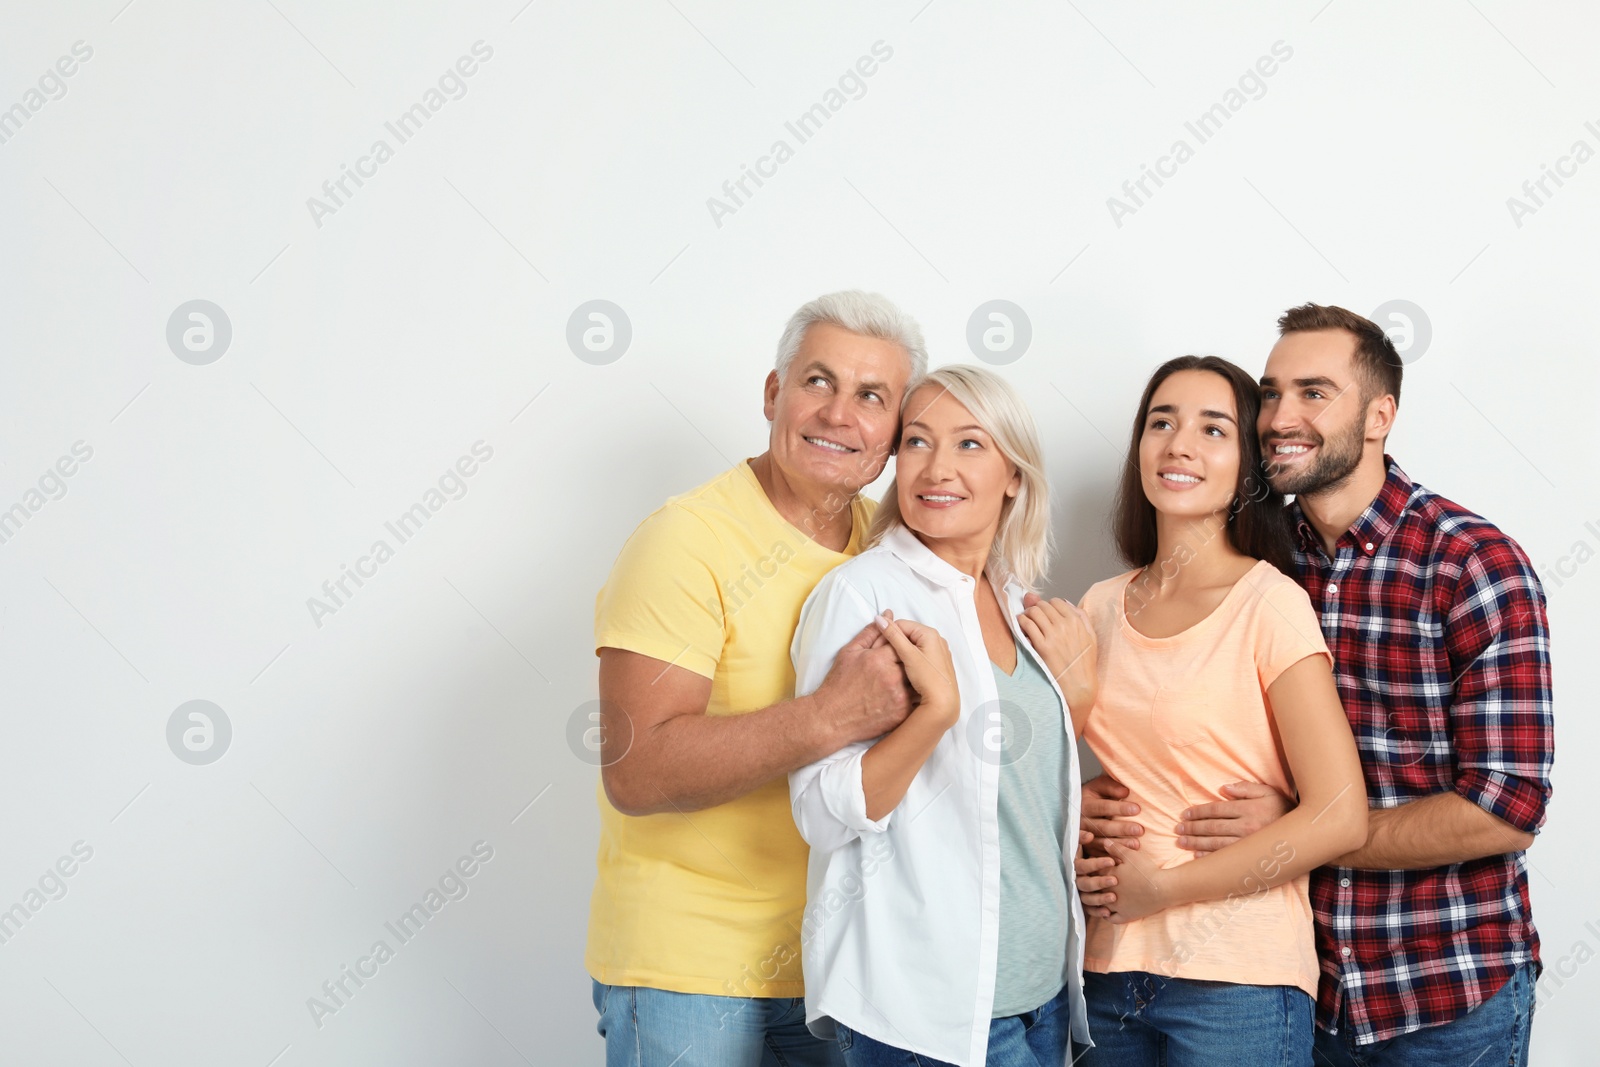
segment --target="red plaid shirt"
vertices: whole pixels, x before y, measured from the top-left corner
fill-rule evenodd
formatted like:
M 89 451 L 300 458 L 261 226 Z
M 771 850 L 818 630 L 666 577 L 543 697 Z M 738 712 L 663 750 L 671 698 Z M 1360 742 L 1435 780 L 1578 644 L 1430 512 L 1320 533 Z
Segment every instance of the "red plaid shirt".
M 1372 808 L 1388 807 L 1451 790 L 1520 830 L 1534 833 L 1544 821 L 1553 751 L 1549 642 L 1543 590 L 1523 550 L 1491 523 L 1414 483 L 1387 455 L 1388 477 L 1374 502 L 1338 540 L 1332 561 L 1297 503 L 1290 507 L 1299 542 L 1295 554 L 1299 579 L 1317 610 L 1334 660 L 1337 685 L 1358 745 Z M 1516 852 L 1424 870 L 1363 870 L 1332 866 L 1313 871 L 1310 890 L 1322 976 L 1318 1000 L 1318 1026 L 1336 1033 L 1342 1011 L 1361 1045 L 1452 1021 L 1495 994 L 1519 965 L 1539 960 L 1539 941 L 1531 916 L 1526 854 Z

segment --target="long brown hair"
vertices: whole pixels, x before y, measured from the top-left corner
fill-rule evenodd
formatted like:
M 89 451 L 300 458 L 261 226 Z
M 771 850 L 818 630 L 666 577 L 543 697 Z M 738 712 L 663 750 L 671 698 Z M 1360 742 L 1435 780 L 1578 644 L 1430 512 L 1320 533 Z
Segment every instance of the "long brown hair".
M 1180 371 L 1197 370 L 1218 374 L 1228 382 L 1233 392 L 1238 419 L 1240 458 L 1238 479 L 1225 526 L 1230 545 L 1243 554 L 1272 564 L 1284 573 L 1293 574 L 1292 552 L 1284 497 L 1268 483 L 1256 425 L 1260 406 L 1259 385 L 1240 367 L 1219 357 L 1186 355 L 1166 361 L 1153 373 L 1141 397 L 1114 506 L 1114 536 L 1121 556 L 1129 566 L 1144 567 L 1156 562 L 1158 547 L 1156 509 L 1144 492 L 1139 463 L 1139 448 L 1153 394 L 1168 377 Z

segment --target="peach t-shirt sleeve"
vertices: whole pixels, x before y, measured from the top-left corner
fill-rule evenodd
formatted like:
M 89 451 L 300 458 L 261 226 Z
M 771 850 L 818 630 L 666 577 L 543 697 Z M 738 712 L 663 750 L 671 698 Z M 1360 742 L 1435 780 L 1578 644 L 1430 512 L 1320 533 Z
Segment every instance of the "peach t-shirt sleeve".
M 1273 571 L 1273 581 L 1262 590 L 1255 637 L 1255 661 L 1262 691 L 1267 691 L 1284 671 L 1306 657 L 1320 654 L 1332 662 L 1318 619 L 1306 593 L 1291 579 Z

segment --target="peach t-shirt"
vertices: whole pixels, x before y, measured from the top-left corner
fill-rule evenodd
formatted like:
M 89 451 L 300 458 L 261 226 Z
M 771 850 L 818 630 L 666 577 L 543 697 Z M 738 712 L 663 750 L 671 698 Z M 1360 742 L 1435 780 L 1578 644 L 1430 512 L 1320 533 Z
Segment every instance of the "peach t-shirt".
M 1100 676 L 1099 692 L 1084 737 L 1109 774 L 1126 785 L 1141 808 L 1141 851 L 1165 869 L 1193 859 L 1192 853 L 1177 848 L 1175 826 L 1187 807 L 1225 799 L 1220 786 L 1237 781 L 1260 781 L 1292 796 L 1292 783 L 1265 692 L 1283 671 L 1308 655 L 1330 655 L 1308 597 L 1294 581 L 1263 560 L 1238 581 L 1213 613 L 1180 634 L 1164 638 L 1145 637 L 1126 618 L 1141 606 L 1132 571 L 1093 585 L 1081 602 L 1097 633 Z M 1096 972 L 1145 971 L 1164 976 L 1245 984 L 1296 986 L 1315 998 L 1319 974 L 1306 875 L 1264 891 L 1255 879 L 1232 897 L 1176 907 L 1124 925 L 1090 919 L 1084 968 Z M 1257 869 L 1269 876 L 1294 853 L 1286 841 L 1264 852 Z

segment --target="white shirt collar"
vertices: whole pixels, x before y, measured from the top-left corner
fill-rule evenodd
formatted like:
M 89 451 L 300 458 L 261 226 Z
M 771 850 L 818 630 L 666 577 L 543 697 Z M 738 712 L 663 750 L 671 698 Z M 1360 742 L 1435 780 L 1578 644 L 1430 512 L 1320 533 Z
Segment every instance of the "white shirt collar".
M 884 535 L 881 543 L 893 554 L 920 575 L 943 587 L 957 587 L 970 583 L 970 577 L 932 551 L 902 522 Z M 1014 576 L 1007 574 L 1003 581 L 996 581 L 991 574 L 991 582 L 999 592 L 1010 593 L 1014 584 L 1019 591 L 1026 591 Z

